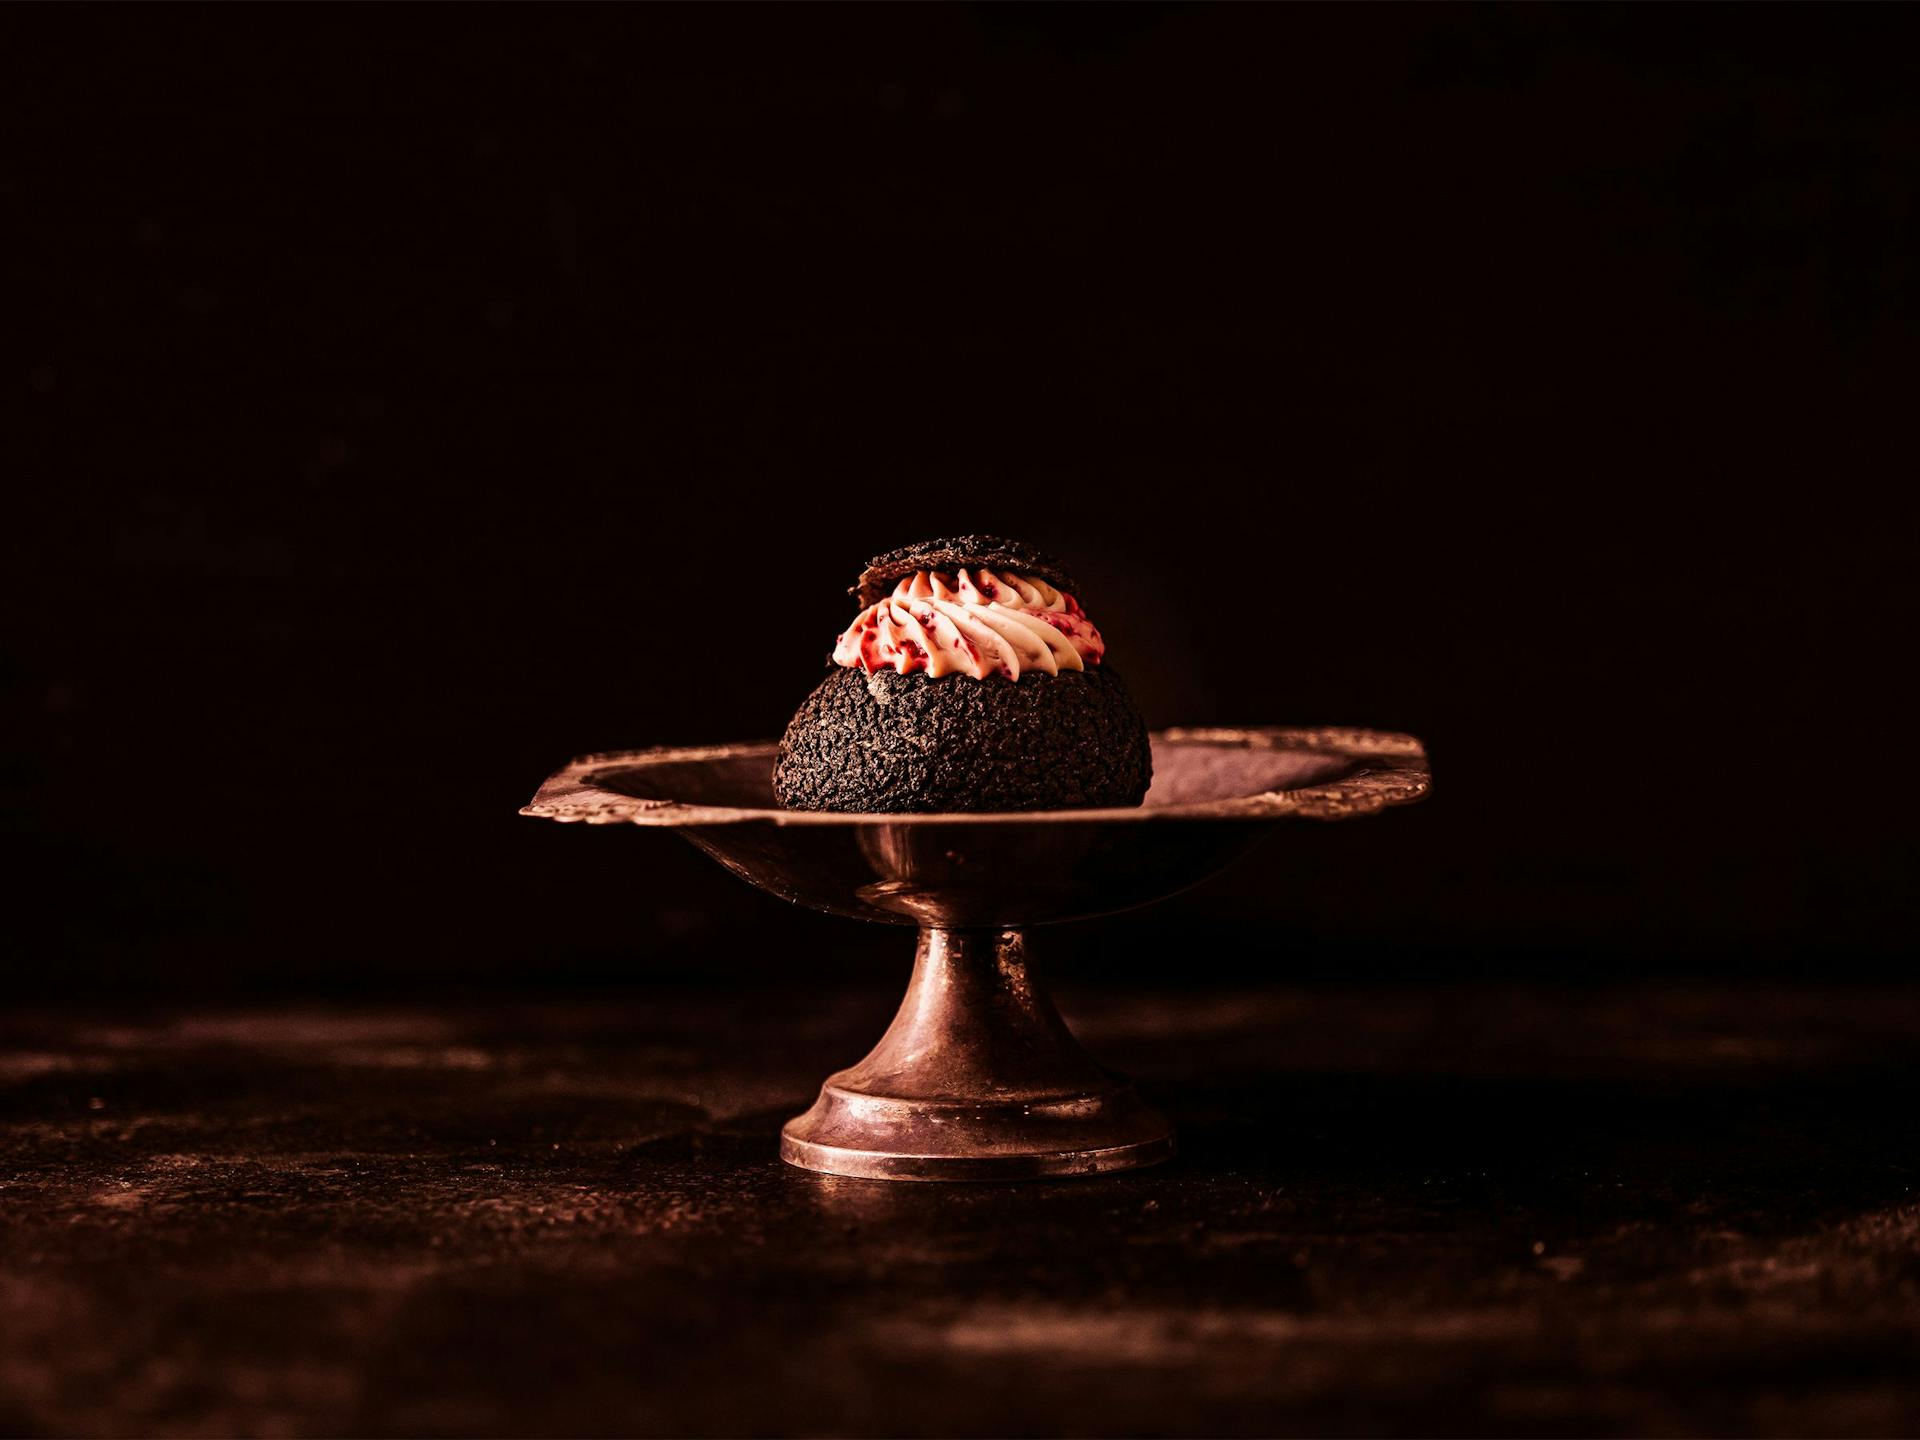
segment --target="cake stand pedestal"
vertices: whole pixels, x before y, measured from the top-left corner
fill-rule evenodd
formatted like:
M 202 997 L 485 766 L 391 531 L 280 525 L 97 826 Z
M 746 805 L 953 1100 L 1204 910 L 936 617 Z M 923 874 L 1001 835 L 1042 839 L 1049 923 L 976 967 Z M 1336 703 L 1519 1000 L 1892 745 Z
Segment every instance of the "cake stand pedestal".
M 1257 842 L 1279 819 L 1349 819 L 1421 799 L 1431 786 L 1423 749 L 1412 737 L 1356 729 L 1171 730 L 1153 736 L 1155 780 L 1145 804 L 1137 809 L 906 815 L 788 812 L 773 802 L 770 775 L 776 748 L 771 743 L 582 756 L 551 776 L 521 813 L 564 821 L 672 827 L 743 879 L 786 900 L 853 918 L 918 926 L 914 976 L 892 1025 L 866 1059 L 829 1077 L 814 1105 L 782 1130 L 781 1156 L 794 1165 L 835 1174 L 902 1180 L 995 1180 L 1114 1171 L 1156 1163 L 1175 1151 L 1172 1126 L 1078 1046 L 1028 963 L 1029 928 L 1149 904 L 1206 879 Z
M 899 1013 L 875 1049 L 860 1063 L 829 1077 L 813 1107 L 784 1126 L 780 1154 L 792 1164 L 837 1174 L 899 1179 L 962 1179 L 1094 1173 L 1151 1164 L 1174 1153 L 1173 1126 L 1138 1098 L 1130 1085 L 1104 1071 L 1076 1042 L 1028 967 L 1024 931 L 925 926 L 920 929 L 914 972 Z

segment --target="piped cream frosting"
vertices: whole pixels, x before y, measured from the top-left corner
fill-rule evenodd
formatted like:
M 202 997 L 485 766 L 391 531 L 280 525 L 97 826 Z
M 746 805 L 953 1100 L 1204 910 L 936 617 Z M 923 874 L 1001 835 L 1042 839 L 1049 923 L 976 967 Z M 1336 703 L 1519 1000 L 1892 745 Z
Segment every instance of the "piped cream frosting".
M 1051 674 L 1097 667 L 1105 653 L 1104 641 L 1073 597 L 1039 578 L 995 572 L 983 567 L 954 573 L 922 570 L 900 580 L 891 594 L 863 610 L 837 641 L 832 660 L 839 665 L 869 671 L 924 672 L 934 677 L 963 673 L 981 680 L 998 673 L 1014 680 L 1033 670 Z

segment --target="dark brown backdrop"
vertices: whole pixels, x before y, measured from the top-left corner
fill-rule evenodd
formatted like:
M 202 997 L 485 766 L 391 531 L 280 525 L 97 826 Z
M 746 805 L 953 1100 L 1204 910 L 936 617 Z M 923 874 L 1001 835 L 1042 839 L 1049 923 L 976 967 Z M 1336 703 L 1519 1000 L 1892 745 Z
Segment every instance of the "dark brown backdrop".
M 1356 723 L 1417 731 L 1434 749 L 1439 798 L 1379 824 L 1288 833 L 1230 877 L 1148 916 L 1061 931 L 1054 961 L 1079 973 L 1146 966 L 1167 937 L 1199 937 L 1185 975 L 1879 971 L 1893 963 L 1911 847 L 1881 679 L 1897 655 L 1909 536 L 1875 491 L 1912 470 L 1916 75 L 1894 11 L 1314 7 L 6 11 L 3 30 L 8 382 L 4 775 L 15 881 L 11 986 L 59 993 L 640 981 L 897 958 L 900 938 L 786 910 L 662 835 L 566 830 L 513 815 L 554 763 L 590 748 L 773 735 L 817 674 L 867 553 L 931 534 L 997 529 L 1064 552 L 1154 722 Z

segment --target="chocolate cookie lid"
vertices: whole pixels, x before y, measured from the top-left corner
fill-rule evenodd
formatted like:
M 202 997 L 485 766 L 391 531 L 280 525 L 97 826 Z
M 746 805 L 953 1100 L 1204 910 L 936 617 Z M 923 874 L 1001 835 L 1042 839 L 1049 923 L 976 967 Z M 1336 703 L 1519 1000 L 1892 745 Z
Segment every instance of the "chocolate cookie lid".
M 950 572 L 980 567 L 1043 579 L 1059 589 L 1073 594 L 1079 588 L 1057 560 L 1021 542 L 995 536 L 973 535 L 919 542 L 872 558 L 851 591 L 863 608 L 884 598 L 898 580 L 922 570 Z

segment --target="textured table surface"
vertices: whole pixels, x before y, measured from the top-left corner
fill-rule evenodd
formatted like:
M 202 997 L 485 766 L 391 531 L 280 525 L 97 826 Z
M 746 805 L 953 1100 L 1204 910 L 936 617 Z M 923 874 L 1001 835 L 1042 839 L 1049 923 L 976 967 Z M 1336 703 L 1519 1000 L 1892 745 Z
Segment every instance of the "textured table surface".
M 884 1185 L 798 1173 L 773 1158 L 777 1123 L 879 1034 L 903 974 L 827 1000 L 757 992 L 480 1002 L 455 1008 L 335 1006 L 12 1015 L 0 1037 L 0 1433 L 503 1433 L 1915 1433 L 1920 1408 L 1920 989 L 1723 988 L 1069 991 L 1063 1006 L 1091 1046 L 1173 1108 L 1187 1145 L 1174 1165 L 1133 1175 L 1002 1187 Z

